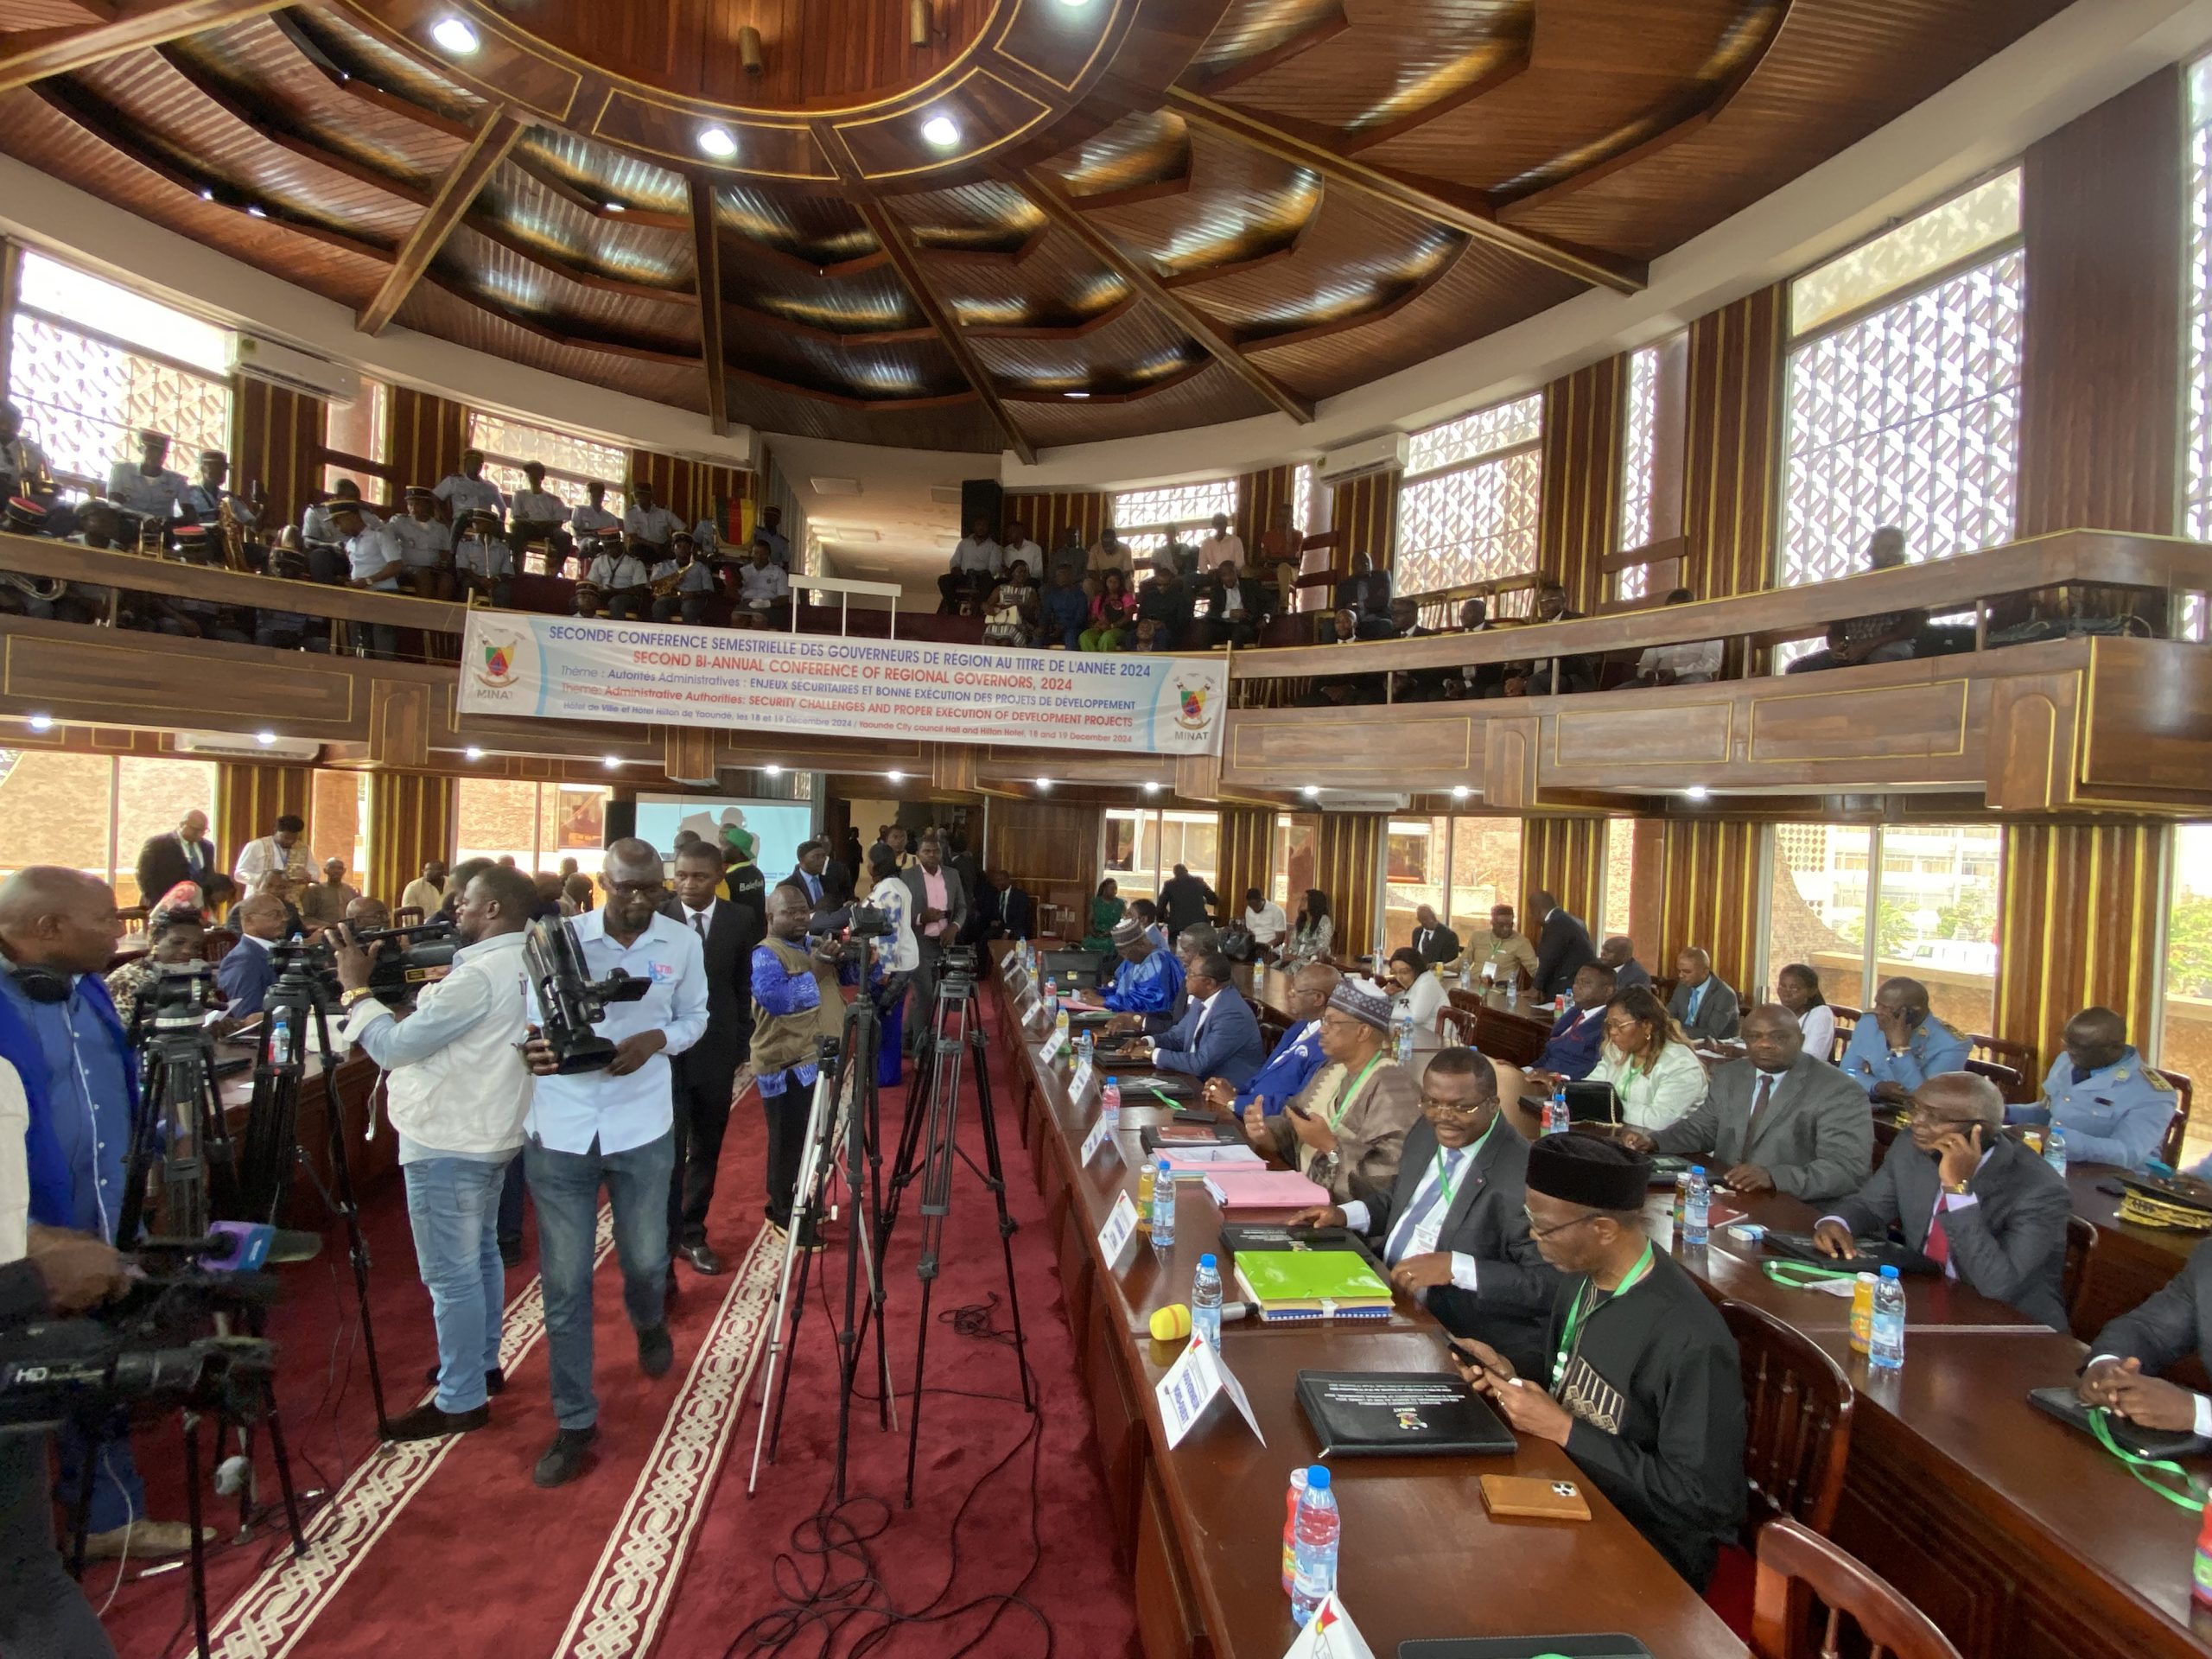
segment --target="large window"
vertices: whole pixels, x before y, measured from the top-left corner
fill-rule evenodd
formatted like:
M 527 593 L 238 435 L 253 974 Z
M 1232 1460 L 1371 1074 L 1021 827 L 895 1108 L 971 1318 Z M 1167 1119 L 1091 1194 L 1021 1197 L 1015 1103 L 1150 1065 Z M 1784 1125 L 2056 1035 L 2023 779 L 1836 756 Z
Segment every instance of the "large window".
M 2186 190 L 2189 217 L 2187 350 L 2184 475 L 2186 534 L 2199 540 L 2212 537 L 2212 59 L 2204 59 L 2191 67 L 2189 81 L 2190 123 L 2188 141 Z M 2202 639 L 2205 632 L 2203 596 L 2190 595 L 2177 630 L 2189 638 Z
M 1660 346 L 1649 346 L 1630 354 L 1623 420 L 1619 517 L 1615 547 L 1623 551 L 1644 546 L 1654 539 L 1654 500 L 1656 469 Z M 1647 568 L 1638 565 L 1618 572 L 1614 596 L 1624 600 L 1644 597 L 1648 579 Z
M 1542 396 L 1535 394 L 1414 434 L 1405 480 L 1400 491 L 1398 539 L 1393 569 L 1395 592 L 1408 594 L 1432 593 L 1466 583 L 1533 573 L 1538 566 Z M 1527 595 L 1521 593 L 1495 609 L 1527 613 Z
M 64 480 L 104 486 L 114 463 L 136 459 L 135 430 L 149 427 L 172 437 L 171 466 L 189 474 L 201 448 L 227 448 L 232 434 L 227 331 L 57 262 L 28 251 L 22 255 L 20 292 L 12 325 L 8 395 L 22 410 L 27 433 L 41 445 L 54 470 Z
M 525 872 L 556 870 L 563 859 L 574 858 L 583 873 L 597 874 L 602 859 L 607 788 L 594 785 L 463 779 L 457 784 L 457 859 L 510 857 Z
M 1774 852 L 1762 984 L 1770 986 L 1782 966 L 1806 963 L 1818 971 L 1829 1001 L 1864 1009 L 1880 980 L 1902 974 L 1926 984 L 1936 1017 L 1960 1033 L 1987 1031 L 1993 1010 L 2000 832 L 1996 826 L 1785 824 L 1773 827 Z
M 2171 898 L 2167 920 L 2166 964 L 2158 1063 L 2188 1076 L 2197 1089 L 2212 1087 L 2212 824 L 2183 824 L 2175 831 Z M 2212 1118 L 2194 1115 L 2184 1162 L 2194 1163 L 2212 1149 Z
M 85 871 L 115 885 L 118 904 L 128 907 L 161 897 L 139 894 L 134 875 L 137 852 L 145 841 L 173 828 L 195 807 L 213 819 L 217 768 L 213 763 L 181 759 L 86 754 L 0 748 L 0 879 L 34 865 L 57 865 Z
M 1492 906 L 1504 902 L 1520 907 L 1521 828 L 1517 819 L 1439 816 L 1389 820 L 1387 831 L 1385 908 L 1386 944 L 1392 950 L 1410 942 L 1419 905 L 1427 904 L 1465 942 L 1486 925 Z
M 1613 817 L 1606 824 L 1605 877 L 1602 898 L 1600 931 L 1603 935 L 1632 937 L 1635 834 L 1635 819 Z
M 1238 480 L 1227 479 L 1118 493 L 1109 499 L 1109 522 L 1140 567 L 1166 549 L 1171 534 L 1179 533 L 1194 543 L 1205 531 L 1216 514 L 1227 514 L 1233 522 L 1241 508 Z
M 391 461 L 391 387 L 364 375 L 359 395 L 350 403 L 324 404 L 324 491 L 334 493 L 340 478 L 352 478 L 367 498 L 396 508 L 401 505 L 400 492 Z
M 1103 875 L 1115 879 L 1122 899 L 1153 898 L 1179 862 L 1212 887 L 1218 870 L 1218 814 L 1177 809 L 1109 809 L 1104 815 Z M 1242 913 L 1241 895 L 1220 894 L 1224 912 Z
M 571 508 L 586 502 L 588 484 L 595 480 L 608 486 L 605 505 L 617 513 L 626 511 L 625 482 L 629 465 L 625 449 L 552 429 L 540 427 L 472 410 L 469 414 L 469 445 L 486 454 L 485 475 L 510 496 L 528 486 L 521 467 L 532 460 L 546 467 L 545 489 Z

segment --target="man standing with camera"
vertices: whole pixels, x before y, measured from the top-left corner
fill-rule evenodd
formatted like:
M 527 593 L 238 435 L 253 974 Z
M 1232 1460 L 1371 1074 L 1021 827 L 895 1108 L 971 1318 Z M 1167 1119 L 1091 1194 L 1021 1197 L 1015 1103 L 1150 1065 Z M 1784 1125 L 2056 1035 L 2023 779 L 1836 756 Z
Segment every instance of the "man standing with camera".
M 836 957 L 808 950 L 805 938 L 811 912 L 805 891 L 785 883 L 769 893 L 766 939 L 752 952 L 751 972 L 755 1018 L 751 1049 L 766 1122 L 767 1218 L 779 1231 L 788 1234 L 791 1223 L 791 1205 L 801 1169 L 813 1090 L 818 1075 L 817 1038 L 836 1039 L 842 1032 L 843 1005 L 836 978 Z M 815 1249 L 817 1241 L 811 1235 L 798 1240 L 798 1249 Z
M 556 1435 L 533 1471 L 538 1487 L 558 1487 L 581 1474 L 596 1432 L 597 1402 L 593 1391 L 592 1274 L 599 1190 L 607 1190 L 627 1313 L 637 1335 L 639 1365 L 649 1378 L 664 1376 L 674 1359 L 664 1312 L 670 1255 L 666 1215 L 674 1158 L 671 1058 L 696 1044 L 707 1026 L 708 995 L 701 941 L 690 928 L 660 912 L 665 893 L 662 859 L 649 842 L 626 836 L 607 847 L 600 876 L 606 902 L 565 925 L 590 981 L 599 982 L 619 969 L 649 986 L 638 1000 L 609 1003 L 591 1029 L 617 1045 L 613 1062 L 603 1069 L 559 1075 L 560 1055 L 543 1036 L 531 1038 L 525 1054 L 537 1079 L 524 1130 L 524 1168 L 537 1210 Z
M 496 866 L 477 875 L 461 899 L 454 929 L 459 944 L 446 976 L 422 987 L 410 1015 L 400 1021 L 369 989 L 381 943 L 365 949 L 339 929 L 335 965 L 347 1017 L 340 1040 L 360 1046 L 385 1071 L 389 1116 L 397 1132 L 418 1269 L 431 1295 L 440 1360 L 435 1398 L 391 1421 L 389 1438 L 403 1442 L 464 1432 L 488 1421 L 487 1392 L 505 1386 L 499 1362 L 505 1274 L 497 1237 L 497 1216 L 505 1170 L 518 1152 L 534 1085 L 519 1052 L 527 1030 L 521 944 L 537 895 L 530 877 Z
M 700 938 L 707 990 L 707 1017 L 703 1035 L 673 1062 L 675 1150 L 669 1198 L 669 1236 L 674 1249 L 702 1275 L 719 1275 L 724 1265 L 708 1241 L 706 1227 L 738 1069 L 748 1057 L 751 1030 L 750 961 L 763 932 L 759 912 L 717 896 L 725 866 L 716 844 L 696 838 L 678 851 L 674 861 L 676 896 L 666 912 Z

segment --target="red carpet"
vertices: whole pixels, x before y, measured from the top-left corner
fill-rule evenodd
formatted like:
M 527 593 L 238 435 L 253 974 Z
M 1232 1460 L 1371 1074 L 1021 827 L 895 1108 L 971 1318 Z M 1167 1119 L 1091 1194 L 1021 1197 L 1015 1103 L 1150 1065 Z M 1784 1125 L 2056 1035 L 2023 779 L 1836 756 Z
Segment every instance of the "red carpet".
M 760 1624 L 823 1580 L 817 1531 L 805 1523 L 828 1499 L 837 1405 L 835 1331 L 843 1285 L 841 1249 L 817 1257 L 816 1286 L 796 1353 L 779 1463 L 764 1466 L 758 1496 L 747 1500 L 757 1395 L 778 1261 L 772 1235 L 760 1236 L 760 1122 L 755 1096 L 741 1101 L 726 1147 L 713 1233 L 730 1273 L 712 1281 L 679 1267 L 683 1290 L 670 1311 L 677 1365 L 657 1383 L 636 1368 L 611 1251 L 602 1257 L 595 1298 L 601 1439 L 592 1468 L 570 1487 L 540 1492 L 529 1469 L 551 1432 L 532 1257 L 508 1275 L 510 1383 L 487 1429 L 378 1456 L 341 1243 L 313 1268 L 288 1270 L 289 1297 L 273 1323 L 296 1476 L 302 1488 L 340 1484 L 340 1497 L 309 1517 L 309 1558 L 293 1562 L 277 1530 L 224 1547 L 210 1560 L 214 1650 L 232 1658 L 388 1653 L 397 1643 L 434 1640 L 440 1652 L 531 1655 L 1121 1655 L 1134 1651 L 1134 1613 L 1127 1585 L 1113 1571 L 1098 1518 L 1105 1512 L 1040 1210 L 1001 1077 L 999 1097 L 1018 1284 L 1041 1413 L 1032 1418 L 1008 1344 L 955 1330 L 962 1306 L 998 1300 L 992 1324 L 1010 1325 L 990 1195 L 963 1165 L 944 1235 L 944 1269 L 934 1293 L 916 1508 L 899 1509 L 920 1291 L 918 1192 L 909 1191 L 887 1265 L 893 1377 L 899 1389 L 899 1433 L 880 1432 L 872 1401 L 856 1410 L 840 1535 L 878 1534 L 828 1560 L 836 1610 Z M 420 1399 L 434 1352 L 427 1295 L 415 1278 L 402 1194 L 395 1181 L 370 1202 L 372 1296 L 389 1406 L 396 1413 Z M 190 1651 L 181 1568 L 147 1579 L 133 1565 L 105 1618 L 119 1653 L 148 1656 Z M 184 1513 L 173 1424 L 140 1433 L 150 1510 Z M 895 1141 L 904 1090 L 886 1093 L 885 1134 Z M 88 1571 L 97 1604 L 116 1582 L 112 1564 Z M 230 1532 L 234 1505 L 211 1499 L 210 1518 Z M 971 1110 L 963 1144 L 981 1164 L 982 1147 Z

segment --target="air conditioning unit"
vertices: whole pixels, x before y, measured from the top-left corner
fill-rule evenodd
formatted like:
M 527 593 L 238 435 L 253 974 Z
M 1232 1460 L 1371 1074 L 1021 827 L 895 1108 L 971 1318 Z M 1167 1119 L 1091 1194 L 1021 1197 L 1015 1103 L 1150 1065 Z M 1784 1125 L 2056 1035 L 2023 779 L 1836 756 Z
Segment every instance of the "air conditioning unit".
M 321 746 L 314 741 L 279 736 L 265 743 L 255 735 L 201 732 L 178 732 L 173 735 L 175 753 L 224 759 L 308 763 L 319 758 Z
M 230 366 L 238 375 L 337 404 L 350 404 L 360 396 L 360 377 L 356 371 L 280 344 L 239 332 L 232 336 Z
M 1325 454 L 1317 465 L 1315 478 L 1320 485 L 1333 488 L 1352 480 L 1392 470 L 1402 470 L 1408 461 L 1409 440 L 1404 433 L 1388 433 L 1375 438 L 1364 440 Z
M 1319 798 L 1308 798 L 1300 810 L 1388 813 L 1403 812 L 1410 805 L 1410 795 L 1353 791 L 1325 789 Z

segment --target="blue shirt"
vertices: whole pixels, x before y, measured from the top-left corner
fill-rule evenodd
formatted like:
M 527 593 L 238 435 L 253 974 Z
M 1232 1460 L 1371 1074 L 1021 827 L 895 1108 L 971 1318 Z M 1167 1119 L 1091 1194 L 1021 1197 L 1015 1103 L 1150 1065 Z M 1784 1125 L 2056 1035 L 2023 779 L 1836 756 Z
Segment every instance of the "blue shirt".
M 1913 1030 L 1906 1053 L 1893 1056 L 1872 1009 L 1858 1021 L 1840 1065 L 1841 1071 L 1871 1096 L 1878 1084 L 1892 1081 L 1909 1093 L 1932 1075 L 1963 1071 L 1969 1052 L 1967 1042 L 1930 1015 Z
M 35 1039 L 48 1075 L 45 1118 L 68 1172 L 70 1214 L 67 1224 L 112 1242 L 121 1216 L 135 1108 L 133 1087 L 120 1036 L 79 989 L 63 1003 L 40 1002 L 23 995 L 13 975 L 0 974 L 0 992 Z
M 2017 1122 L 2056 1121 L 2065 1135 L 2069 1161 L 2111 1165 L 2131 1169 L 2141 1169 L 2156 1154 L 2179 1101 L 2175 1090 L 2145 1070 L 2137 1052 L 2131 1046 L 2111 1065 L 2089 1071 L 2077 1079 L 2072 1060 L 2062 1052 L 2044 1081 L 2043 1099 L 2036 1108 L 2014 1109 L 2007 1117 Z
M 1325 1061 L 1320 1045 L 1319 1020 L 1287 1030 L 1268 1060 L 1246 1089 L 1235 1096 L 1235 1106 L 1240 1116 L 1255 1097 L 1263 1098 L 1266 1116 L 1280 1115 L 1287 1103 L 1305 1088 Z
M 603 1155 L 648 1144 L 670 1131 L 673 1122 L 671 1058 L 695 1045 L 706 1028 L 708 996 L 702 943 L 692 929 L 658 912 L 626 949 L 607 935 L 603 906 L 568 921 L 592 980 L 604 979 L 617 967 L 652 982 L 646 995 L 638 1001 L 613 1004 L 592 1029 L 616 1043 L 646 1030 L 664 1033 L 664 1046 L 634 1071 L 617 1078 L 605 1070 L 537 1077 L 524 1132 L 553 1151 L 588 1154 L 595 1139 Z M 531 1023 L 542 1022 L 534 987 L 529 1001 Z
M 1185 975 L 1180 962 L 1167 950 L 1156 949 L 1140 963 L 1121 960 L 1111 985 L 1101 1000 L 1105 1008 L 1116 1013 L 1160 1014 L 1179 1010 L 1184 995 Z
M 1694 1020 L 1713 980 L 1709 974 L 1707 978 L 1700 982 L 1691 990 L 1686 1007 L 1686 1019 L 1691 1020 Z

